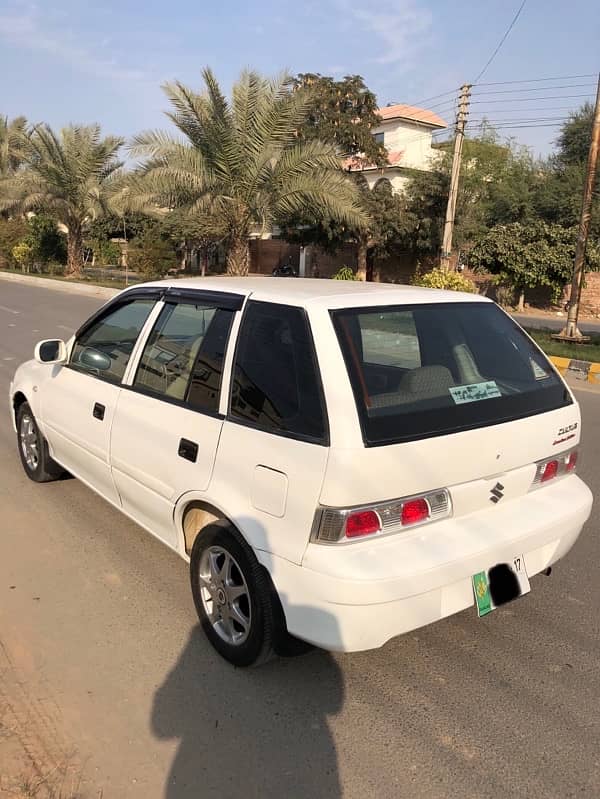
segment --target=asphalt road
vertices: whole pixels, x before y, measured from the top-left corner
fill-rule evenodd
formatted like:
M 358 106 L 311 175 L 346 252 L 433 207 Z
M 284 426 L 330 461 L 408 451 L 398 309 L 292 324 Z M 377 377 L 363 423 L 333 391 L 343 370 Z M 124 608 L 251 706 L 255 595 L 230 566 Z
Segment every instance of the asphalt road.
M 299 658 L 277 661 L 255 670 L 235 670 L 219 659 L 199 633 L 184 562 L 74 479 L 39 486 L 27 480 L 20 467 L 8 412 L 0 413 L 0 694 L 32 728 L 29 746 L 82 766 L 88 795 L 105 799 L 174 799 L 387 798 L 598 797 L 600 784 L 599 543 L 597 509 L 572 553 L 548 577 L 533 578 L 531 595 L 479 621 L 474 609 L 388 643 L 381 651 L 333 656 L 320 650 Z M 0 281 L 0 393 L 5 395 L 16 364 L 30 356 L 39 338 L 65 336 L 99 305 L 99 301 Z M 580 474 L 600 494 L 600 393 L 584 390 L 577 393 L 583 408 L 585 432 Z
M 559 331 L 565 327 L 567 319 L 566 313 L 561 317 L 546 315 L 537 316 L 533 314 L 526 314 L 512 313 L 513 318 L 523 327 L 544 328 Z M 600 333 L 600 321 L 593 321 L 588 319 L 580 320 L 578 325 L 581 332 L 585 335 Z

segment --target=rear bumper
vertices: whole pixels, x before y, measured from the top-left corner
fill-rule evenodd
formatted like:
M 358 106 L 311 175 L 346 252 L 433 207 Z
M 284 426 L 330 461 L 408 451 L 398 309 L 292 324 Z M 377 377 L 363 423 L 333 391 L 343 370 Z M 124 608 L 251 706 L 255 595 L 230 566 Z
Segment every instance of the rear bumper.
M 453 614 L 475 605 L 470 576 L 497 563 L 508 561 L 523 554 L 528 575 L 533 576 L 559 560 L 572 547 L 591 511 L 592 495 L 583 482 L 573 475 L 508 503 L 460 518 L 444 520 L 412 532 L 368 542 L 338 546 L 310 544 L 301 566 L 264 552 L 257 555 L 269 570 L 282 601 L 289 631 L 299 637 L 324 648 L 336 651 L 357 651 L 380 647 L 392 638 Z

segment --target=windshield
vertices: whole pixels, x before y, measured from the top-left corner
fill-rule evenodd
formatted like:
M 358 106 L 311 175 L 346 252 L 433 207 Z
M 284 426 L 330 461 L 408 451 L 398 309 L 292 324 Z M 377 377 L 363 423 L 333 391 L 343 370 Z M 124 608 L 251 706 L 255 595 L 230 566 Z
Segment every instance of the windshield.
M 350 377 L 360 417 L 364 441 L 368 445 L 394 443 L 441 435 L 504 422 L 556 409 L 572 403 L 571 396 L 546 359 L 517 325 L 494 304 L 486 301 L 347 309 L 330 312 Z

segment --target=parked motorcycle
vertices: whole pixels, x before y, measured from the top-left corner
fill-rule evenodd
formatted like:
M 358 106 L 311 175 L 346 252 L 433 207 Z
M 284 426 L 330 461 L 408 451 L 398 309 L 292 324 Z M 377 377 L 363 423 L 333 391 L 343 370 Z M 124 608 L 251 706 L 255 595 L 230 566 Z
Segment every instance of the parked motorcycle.
M 272 276 L 285 277 L 297 277 L 298 275 L 294 267 L 290 264 L 284 264 L 276 267 L 272 272 Z

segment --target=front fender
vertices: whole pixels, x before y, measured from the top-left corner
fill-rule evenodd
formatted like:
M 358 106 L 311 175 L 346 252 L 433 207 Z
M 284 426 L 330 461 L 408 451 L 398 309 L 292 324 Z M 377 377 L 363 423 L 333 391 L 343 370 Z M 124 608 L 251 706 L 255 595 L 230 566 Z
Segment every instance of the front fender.
M 16 432 L 16 411 L 17 399 L 21 394 L 29 404 L 35 417 L 43 432 L 44 430 L 41 403 L 41 395 L 40 391 L 43 384 L 52 374 L 53 366 L 41 364 L 33 359 L 22 364 L 17 368 L 9 389 L 9 396 L 10 410 L 13 427 Z

